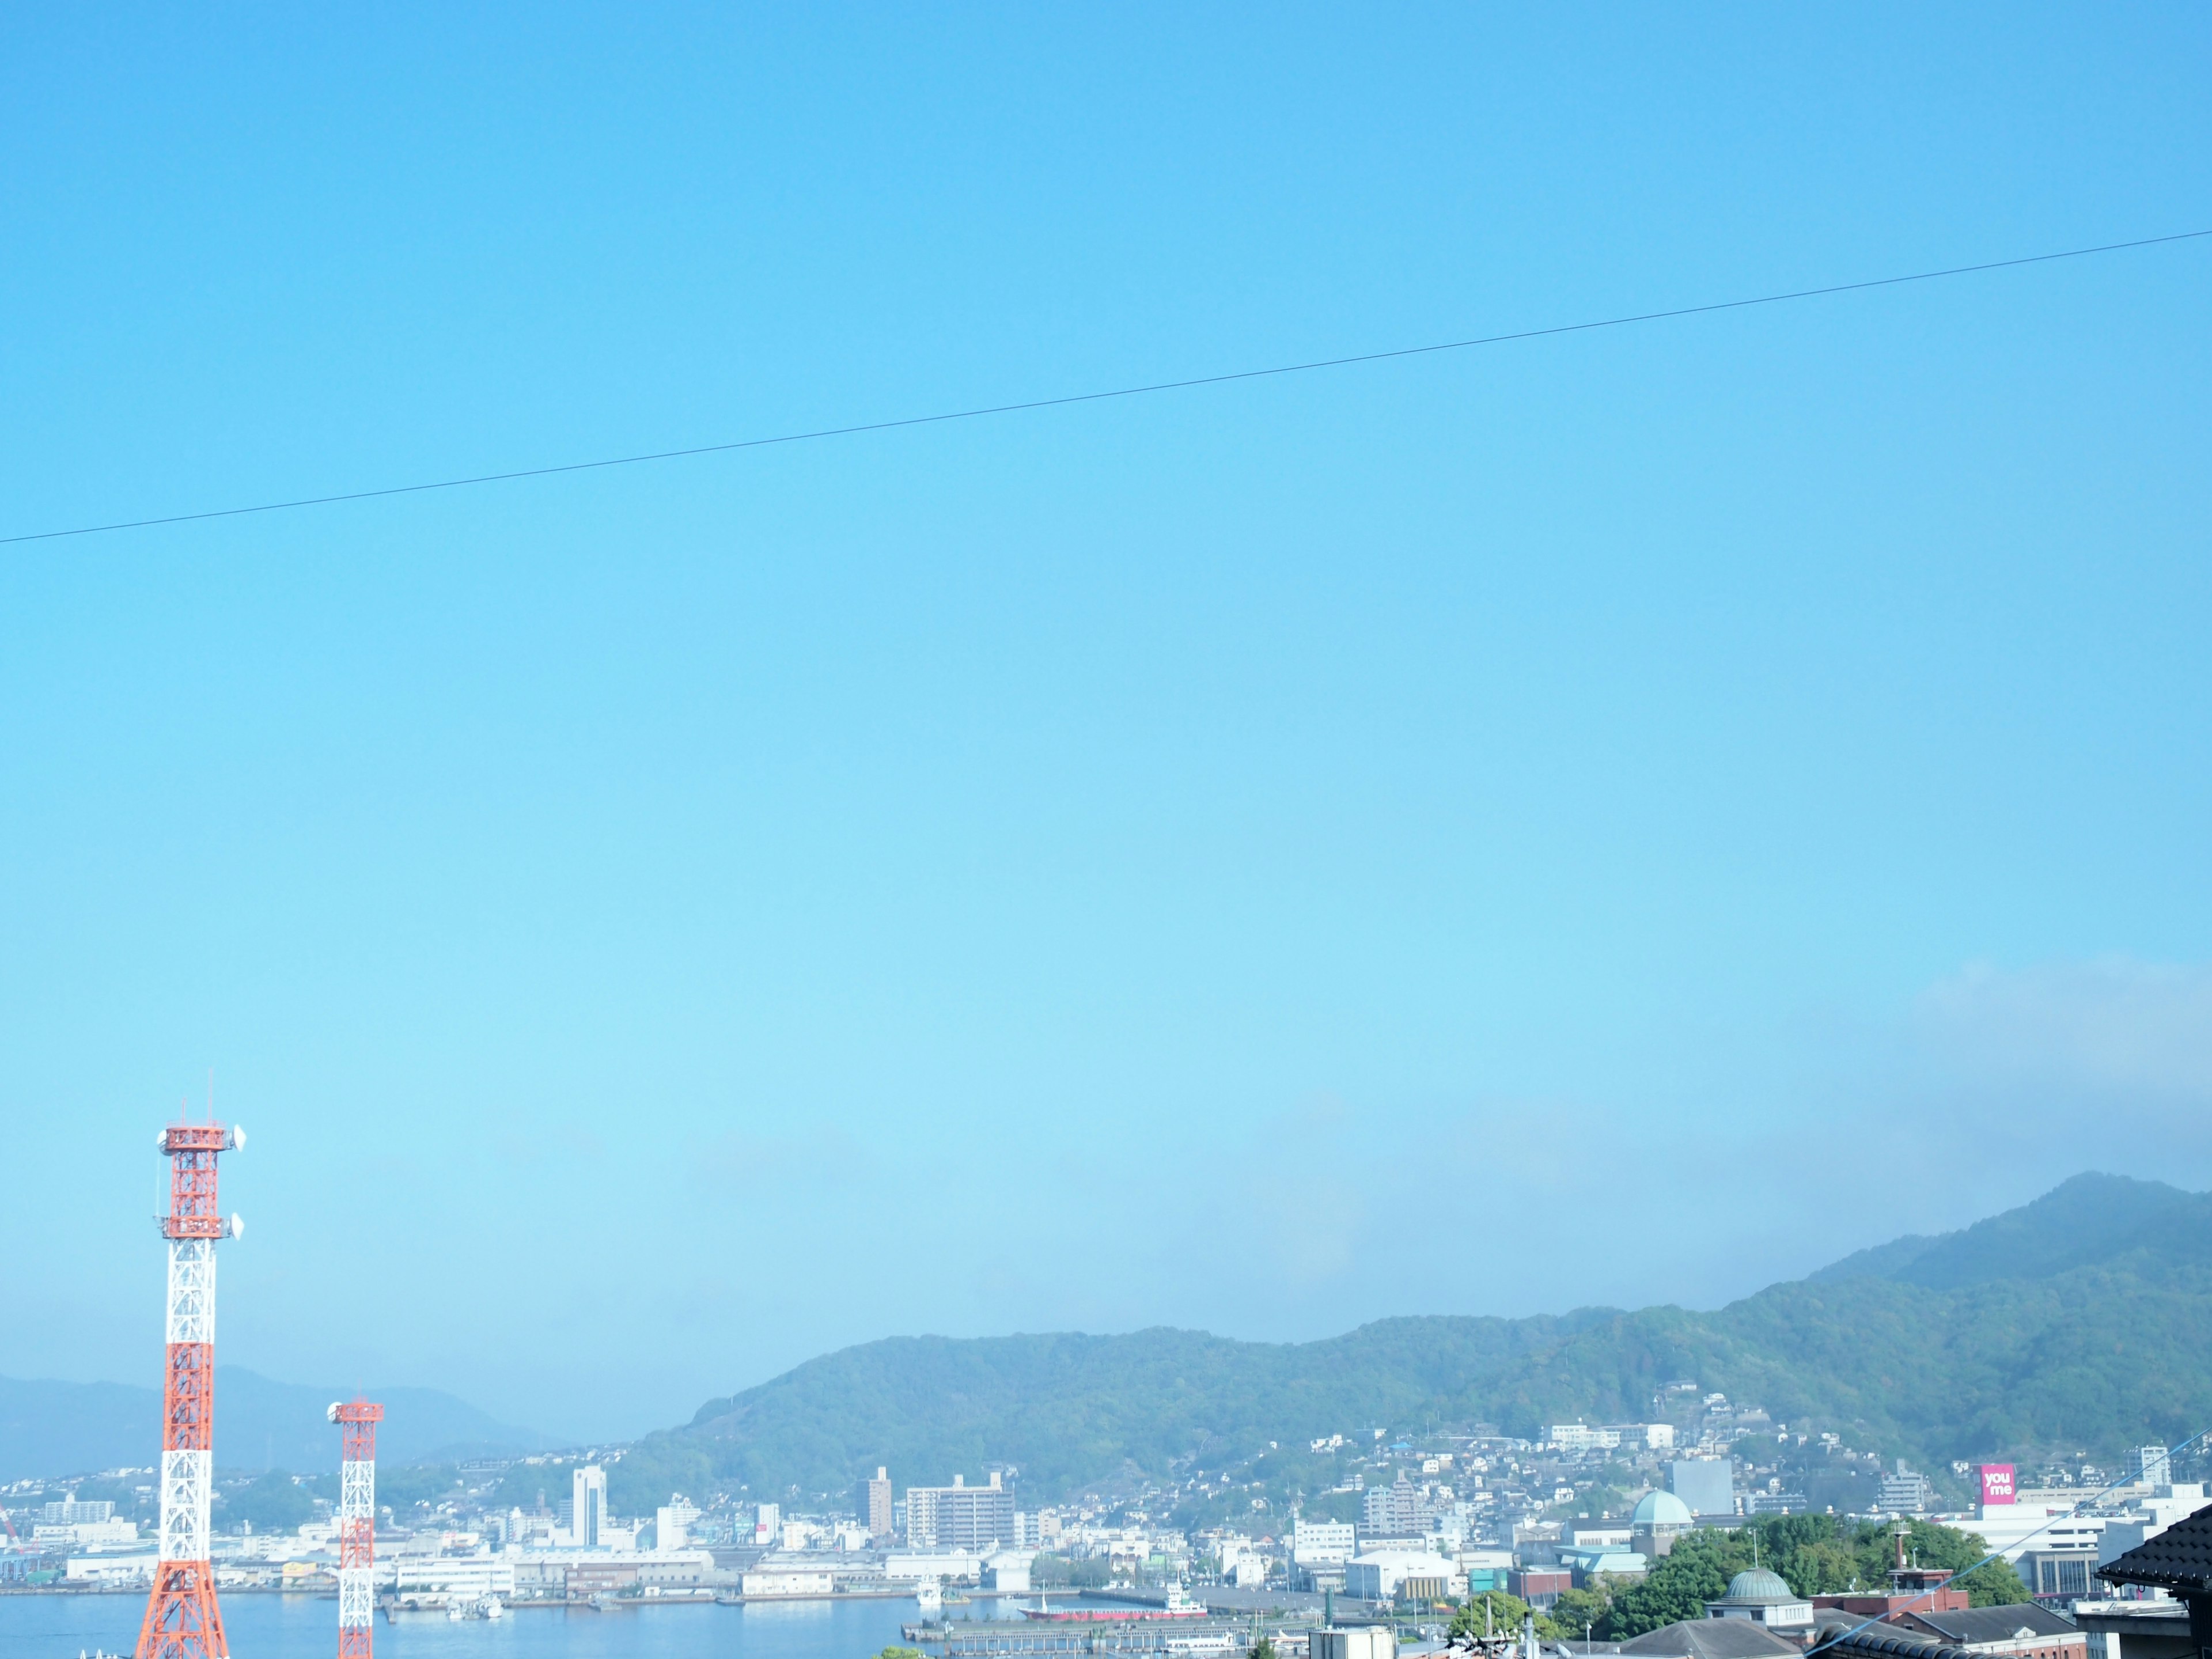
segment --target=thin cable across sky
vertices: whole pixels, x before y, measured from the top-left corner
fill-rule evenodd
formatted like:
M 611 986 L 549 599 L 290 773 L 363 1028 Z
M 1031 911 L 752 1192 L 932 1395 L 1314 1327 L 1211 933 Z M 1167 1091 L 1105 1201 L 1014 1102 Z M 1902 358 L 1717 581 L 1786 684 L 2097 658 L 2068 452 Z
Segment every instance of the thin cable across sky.
M 1909 1609 L 1934 1596 L 1938 1587 L 1929 1587 L 1899 1608 L 1869 1616 L 1815 1643 L 1806 1650 L 1802 1659 L 1810 1659 L 1892 1618 L 1896 1612 Z M 2134 1481 L 2135 1476 L 2123 1476 L 2078 1501 L 2062 1515 L 2047 1516 L 2044 1524 L 2022 1535 L 2015 1543 L 2015 1547 L 2038 1536 L 2062 1521 L 2077 1518 L 2094 1504 Z M 1962 1580 L 1974 1571 L 2004 1555 L 2002 1549 L 1992 1549 L 1966 1568 L 1952 1574 L 1949 1582 Z M 2212 1430 L 2201 1430 L 2176 1446 L 2167 1449 L 2169 1461 L 2212 1436 Z
M 940 412 L 592 459 L 0 537 L 0 545 L 60 539 L 550 477 L 1163 393 L 1796 301 L 2211 238 L 2212 228 L 2186 232 L 1923 271 L 1431 343 Z

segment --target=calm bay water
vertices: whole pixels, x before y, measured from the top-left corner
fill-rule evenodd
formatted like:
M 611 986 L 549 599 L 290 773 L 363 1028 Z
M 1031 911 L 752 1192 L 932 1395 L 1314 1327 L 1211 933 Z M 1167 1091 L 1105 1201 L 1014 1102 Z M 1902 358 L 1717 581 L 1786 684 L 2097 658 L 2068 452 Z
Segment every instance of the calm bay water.
M 525 1607 L 500 1620 L 454 1623 L 439 1615 L 404 1615 L 397 1623 L 378 1618 L 374 1639 L 378 1659 L 864 1659 L 900 1638 L 900 1626 L 918 1614 L 911 1598 L 751 1605 L 675 1605 L 599 1613 Z M 143 1595 L 0 1595 L 0 1659 L 75 1659 L 81 1650 L 129 1654 L 144 1608 Z M 331 1659 L 336 1650 L 336 1601 L 264 1594 L 226 1596 L 222 1608 L 233 1659 Z M 970 1604 L 980 1617 L 989 1604 Z

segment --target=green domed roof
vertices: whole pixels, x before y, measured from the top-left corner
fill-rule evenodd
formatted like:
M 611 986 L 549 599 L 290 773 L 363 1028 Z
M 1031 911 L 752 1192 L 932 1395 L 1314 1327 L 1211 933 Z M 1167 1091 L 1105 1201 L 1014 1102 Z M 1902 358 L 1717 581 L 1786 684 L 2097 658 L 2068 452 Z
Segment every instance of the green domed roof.
M 1638 1527 L 1663 1525 L 1687 1528 L 1694 1524 L 1694 1517 L 1686 1504 L 1673 1493 L 1659 1489 L 1647 1493 L 1635 1506 L 1632 1516 L 1632 1524 Z
M 1738 1573 L 1729 1581 L 1727 1599 L 1731 1601 L 1771 1602 L 1796 1601 L 1799 1599 L 1781 1577 L 1769 1570 L 1756 1568 Z

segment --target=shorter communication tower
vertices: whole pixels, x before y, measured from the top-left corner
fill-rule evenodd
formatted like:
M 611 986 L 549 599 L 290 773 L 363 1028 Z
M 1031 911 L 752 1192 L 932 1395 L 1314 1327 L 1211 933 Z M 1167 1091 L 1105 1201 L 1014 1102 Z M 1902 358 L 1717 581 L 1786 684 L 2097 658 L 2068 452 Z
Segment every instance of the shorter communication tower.
M 352 1402 L 331 1404 L 325 1415 L 342 1430 L 341 1483 L 338 1511 L 338 1659 L 372 1659 L 374 1607 L 374 1447 L 376 1425 L 383 1417 L 384 1407 L 357 1396 Z

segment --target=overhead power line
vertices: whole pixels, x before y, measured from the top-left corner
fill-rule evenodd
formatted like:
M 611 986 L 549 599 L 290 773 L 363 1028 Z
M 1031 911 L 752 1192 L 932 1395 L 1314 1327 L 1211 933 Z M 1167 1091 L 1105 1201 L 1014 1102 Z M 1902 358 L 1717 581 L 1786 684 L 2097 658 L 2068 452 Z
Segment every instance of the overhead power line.
M 0 545 L 72 538 L 331 505 L 641 465 L 1194 389 L 1790 302 L 2211 238 L 2212 228 L 2166 235 L 1449 341 L 952 410 L 612 457 L 0 537 Z
M 1895 1613 L 1911 1609 L 1934 1595 L 1940 1586 L 1927 1588 L 1899 1608 L 1868 1617 L 1845 1629 L 1837 1631 L 1808 1648 L 1802 1659 L 1810 1659 L 1854 1638 L 1875 1625 L 1886 1622 Z M 2130 1484 L 2136 1477 L 2124 1476 L 2078 1501 L 2062 1515 L 2047 1516 L 2043 1524 L 2015 1540 L 2015 1549 L 2061 1522 L 2075 1519 L 2122 1486 Z M 1947 1583 L 1956 1583 L 2005 1553 L 2002 1549 L 1993 1549 L 1966 1568 L 1952 1574 Z M 2201 1430 L 2178 1445 L 2166 1449 L 2168 1462 L 2212 1437 L 2212 1430 Z

